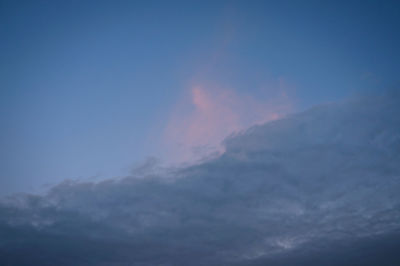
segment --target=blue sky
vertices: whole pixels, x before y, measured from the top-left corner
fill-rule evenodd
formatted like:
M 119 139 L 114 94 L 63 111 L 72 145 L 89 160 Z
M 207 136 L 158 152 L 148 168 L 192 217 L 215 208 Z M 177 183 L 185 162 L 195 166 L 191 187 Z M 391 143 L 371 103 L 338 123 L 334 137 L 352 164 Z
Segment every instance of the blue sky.
M 198 146 L 218 143 L 229 132 L 225 129 L 240 130 L 256 122 L 306 109 L 316 104 L 341 100 L 355 95 L 391 89 L 398 85 L 400 65 L 399 4 L 395 1 L 246 1 L 79 1 L 0 1 L 0 80 L 1 166 L 0 193 L 5 194 L 35 188 L 46 183 L 56 183 L 66 178 L 110 177 L 127 173 L 132 166 L 150 156 L 160 157 L 162 161 L 174 156 L 174 141 L 165 136 L 166 128 L 173 127 L 185 132 L 184 139 Z M 206 116 L 198 110 L 189 110 L 189 115 L 182 115 L 192 104 L 190 96 L 194 88 L 200 88 L 208 107 Z M 206 138 L 194 139 L 189 137 L 188 128 L 211 128 Z M 203 119 L 219 114 L 211 126 Z M 227 105 L 224 94 L 235 103 Z M 257 118 L 259 108 L 266 116 Z M 231 123 L 222 122 L 232 117 L 236 120 Z M 165 141 L 173 144 L 165 148 Z
M 242 265 L 332 265 L 400 265 L 400 95 L 399 91 L 400 47 L 400 5 L 398 1 L 54 1 L 0 1 L 0 265 L 141 265 L 145 266 L 164 265 Z

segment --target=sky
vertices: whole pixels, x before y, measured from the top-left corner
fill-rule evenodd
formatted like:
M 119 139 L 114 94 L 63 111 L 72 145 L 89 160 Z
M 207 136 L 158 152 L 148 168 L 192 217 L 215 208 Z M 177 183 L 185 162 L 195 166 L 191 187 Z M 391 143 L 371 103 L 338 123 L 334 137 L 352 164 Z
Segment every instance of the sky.
M 360 93 L 390 88 L 398 85 L 399 53 L 398 15 L 399 5 L 394 1 L 345 1 L 251 1 L 111 1 L 1 1 L 0 91 L 1 125 L 1 193 L 38 189 L 44 184 L 54 184 L 66 178 L 104 178 L 125 174 L 148 157 L 155 157 L 167 163 L 179 163 L 201 157 L 203 153 L 221 151 L 217 144 L 232 132 L 322 103 L 339 100 Z M 211 104 L 210 110 L 199 110 L 199 96 Z M 209 133 L 200 132 L 196 127 Z
M 400 188 L 400 99 L 398 91 L 400 76 L 400 5 L 398 1 L 92 1 L 0 1 L 0 262 L 14 265 L 96 265 L 277 265 L 303 265 L 316 260 L 322 265 L 385 265 L 399 265 L 400 198 L 397 194 Z

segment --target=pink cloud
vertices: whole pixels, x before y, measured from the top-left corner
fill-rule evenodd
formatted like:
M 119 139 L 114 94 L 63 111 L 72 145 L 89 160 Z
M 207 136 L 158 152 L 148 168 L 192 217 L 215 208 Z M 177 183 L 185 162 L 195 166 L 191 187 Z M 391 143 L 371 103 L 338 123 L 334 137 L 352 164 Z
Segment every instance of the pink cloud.
M 164 133 L 164 149 L 168 161 L 173 162 L 182 162 L 196 160 L 210 153 L 221 153 L 224 151 L 221 142 L 224 138 L 235 132 L 243 130 L 255 124 L 259 124 L 278 119 L 291 111 L 292 105 L 285 91 L 281 88 L 279 95 L 266 99 L 260 99 L 250 95 L 240 94 L 232 90 L 213 87 L 194 86 L 187 95 L 178 102 L 168 118 Z

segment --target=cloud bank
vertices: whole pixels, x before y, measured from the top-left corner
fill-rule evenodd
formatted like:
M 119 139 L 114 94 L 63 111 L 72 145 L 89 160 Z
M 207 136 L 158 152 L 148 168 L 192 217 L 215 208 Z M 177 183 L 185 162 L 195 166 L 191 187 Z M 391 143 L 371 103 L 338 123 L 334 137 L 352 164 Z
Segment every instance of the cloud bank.
M 0 261 L 2 265 L 395 265 L 399 263 L 400 223 L 400 96 L 390 96 L 357 98 L 346 102 L 318 106 L 305 112 L 256 126 L 223 141 L 225 152 L 216 158 L 188 167 L 150 171 L 141 171 L 126 178 L 95 183 L 65 182 L 54 187 L 45 195 L 15 195 L 2 199 L 0 207 Z M 206 104 L 201 99 L 199 105 Z

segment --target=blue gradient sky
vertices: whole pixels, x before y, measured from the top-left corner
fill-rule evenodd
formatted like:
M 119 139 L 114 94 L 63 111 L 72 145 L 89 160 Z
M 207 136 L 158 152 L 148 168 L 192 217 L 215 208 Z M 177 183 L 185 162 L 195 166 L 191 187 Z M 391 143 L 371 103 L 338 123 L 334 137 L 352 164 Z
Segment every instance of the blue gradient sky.
M 302 110 L 315 104 L 343 99 L 355 94 L 390 89 L 398 85 L 400 64 L 399 1 L 299 1 L 145 1 L 141 3 L 134 1 L 0 1 L 0 126 L 0 194 L 31 189 L 46 183 L 54 183 L 66 178 L 120 175 L 129 170 L 132 164 L 150 156 L 166 157 L 159 144 L 172 113 L 184 100 L 186 93 L 199 84 L 211 92 L 217 87 L 241 97 L 259 99 L 258 103 L 276 98 L 283 89 L 290 100 L 290 112 Z

